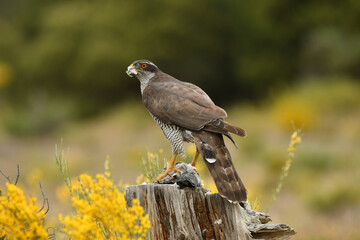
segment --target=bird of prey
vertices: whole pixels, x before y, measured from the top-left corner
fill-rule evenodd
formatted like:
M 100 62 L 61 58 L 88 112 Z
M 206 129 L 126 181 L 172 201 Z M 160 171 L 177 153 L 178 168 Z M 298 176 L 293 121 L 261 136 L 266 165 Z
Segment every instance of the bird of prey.
M 223 135 L 227 137 L 235 144 L 230 134 L 231 133 L 244 137 L 247 133 L 242 129 L 232 125 L 224 121 L 228 114 L 221 108 L 215 105 L 208 95 L 201 89 L 193 84 L 181 81 L 163 72 L 153 63 L 147 60 L 137 60 L 128 66 L 126 73 L 130 76 L 134 75 L 140 80 L 142 100 L 152 117 L 162 130 L 165 136 L 171 143 L 173 155 L 164 173 L 158 176 L 157 180 L 159 181 L 172 171 L 181 172 L 174 167 L 177 155 L 185 157 L 184 142 L 196 143 L 196 153 L 191 164 L 195 167 L 199 154 L 201 154 L 214 180 L 220 195 L 232 202 L 242 202 L 247 200 L 247 192 L 245 187 L 235 169 L 229 152 L 224 142 Z

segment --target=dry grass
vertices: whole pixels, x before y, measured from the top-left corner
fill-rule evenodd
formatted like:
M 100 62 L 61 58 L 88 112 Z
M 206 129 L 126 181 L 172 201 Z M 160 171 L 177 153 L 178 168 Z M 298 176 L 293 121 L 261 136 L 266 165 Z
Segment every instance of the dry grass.
M 296 153 L 296 161 L 292 162 L 287 178 L 282 184 L 282 188 L 269 212 L 276 222 L 284 222 L 295 228 L 298 233 L 294 239 L 356 239 L 360 232 L 355 223 L 360 221 L 360 189 L 355 187 L 360 181 L 360 151 L 358 147 L 360 140 L 360 112 L 359 95 L 352 94 L 353 89 L 360 90 L 356 84 L 340 82 L 328 82 L 324 85 L 310 83 L 292 90 L 261 106 L 237 105 L 226 108 L 229 116 L 228 121 L 247 130 L 248 137 L 244 139 L 234 138 L 240 148 L 238 150 L 227 142 L 238 172 L 248 189 L 250 202 L 257 202 L 258 210 L 264 212 L 271 202 L 273 190 L 277 186 L 283 163 L 287 160 L 288 137 L 291 133 L 291 124 L 282 119 L 297 117 L 302 108 L 296 110 L 295 104 L 289 113 L 280 102 L 300 102 L 302 107 L 311 109 L 313 115 L 307 119 L 314 122 L 305 126 L 304 140 Z M 134 103 L 125 103 L 104 116 L 84 122 L 73 122 L 51 134 L 40 137 L 28 139 L 15 138 L 5 133 L 0 136 L 0 169 L 6 168 L 8 175 L 16 176 L 15 164 L 19 163 L 22 170 L 23 180 L 32 174 L 39 176 L 52 207 L 48 214 L 50 218 L 60 211 L 71 211 L 71 207 L 57 198 L 54 188 L 63 187 L 62 177 L 56 167 L 54 160 L 54 145 L 60 143 L 60 138 L 64 139 L 63 147 L 68 150 L 69 169 L 72 177 L 85 172 L 93 176 L 103 167 L 104 158 L 109 154 L 113 163 L 112 170 L 115 182 L 122 181 L 133 185 L 142 171 L 142 158 L 148 159 L 148 152 L 154 153 L 163 148 L 160 160 L 171 157 L 170 145 L 140 102 Z M 205 168 L 200 171 L 203 179 L 210 189 L 212 181 Z M 190 162 L 193 156 L 189 154 L 183 161 Z M 199 168 L 203 165 L 200 159 Z M 24 182 L 25 187 L 31 184 Z

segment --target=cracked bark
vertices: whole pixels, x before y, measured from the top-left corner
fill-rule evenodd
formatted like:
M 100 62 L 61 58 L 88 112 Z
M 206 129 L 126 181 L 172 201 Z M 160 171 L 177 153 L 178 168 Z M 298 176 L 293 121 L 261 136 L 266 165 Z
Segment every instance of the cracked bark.
M 221 240 L 234 239 L 244 240 L 255 239 L 288 239 L 296 233 L 291 227 L 285 224 L 266 224 L 271 221 L 270 216 L 263 213 L 257 212 L 251 209 L 248 203 L 241 204 L 232 204 L 218 194 L 207 194 L 205 189 L 199 187 L 195 188 L 187 188 L 181 189 L 176 185 L 145 184 L 143 185 L 130 186 L 126 188 L 126 200 L 128 205 L 131 205 L 132 199 L 137 198 L 148 214 L 151 222 L 151 228 L 148 234 L 148 238 L 152 240 L 169 239 L 217 239 Z

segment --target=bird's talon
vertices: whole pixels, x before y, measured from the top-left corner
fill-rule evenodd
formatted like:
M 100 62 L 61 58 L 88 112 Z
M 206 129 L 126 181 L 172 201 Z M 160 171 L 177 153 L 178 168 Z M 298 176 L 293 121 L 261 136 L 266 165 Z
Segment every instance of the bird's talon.
M 159 182 L 171 172 L 174 172 L 181 173 L 181 170 L 176 168 L 169 168 L 171 169 L 167 169 L 161 174 L 157 177 L 157 182 Z

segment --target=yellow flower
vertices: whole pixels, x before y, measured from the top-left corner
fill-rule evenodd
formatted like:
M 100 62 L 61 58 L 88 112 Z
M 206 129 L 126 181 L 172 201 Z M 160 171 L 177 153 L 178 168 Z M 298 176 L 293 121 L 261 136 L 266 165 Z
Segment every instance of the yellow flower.
M 160 148 L 159 151 L 160 155 L 161 154 L 164 152 L 163 149 Z
M 291 137 L 288 149 L 288 157 L 283 166 L 282 169 L 279 181 L 278 182 L 277 186 L 273 194 L 270 205 L 269 204 L 268 210 L 273 203 L 276 200 L 277 196 L 280 192 L 281 191 L 284 179 L 287 177 L 295 155 L 294 150 L 295 152 L 295 146 L 300 143 L 301 143 L 301 136 L 298 136 L 299 133 L 301 133 L 301 129 L 297 130 L 291 135 Z
M 298 137 L 297 138 L 293 140 L 294 144 L 302 143 L 301 142 L 301 137 L 300 136 Z
M 297 136 L 298 134 L 296 130 L 291 136 L 291 140 L 294 140 Z
M 301 143 L 301 136 L 298 136 L 298 132 L 296 131 L 292 134 L 291 139 L 289 145 L 288 151 L 291 152 L 293 152 L 295 150 L 295 146 L 300 143 Z
M 289 146 L 288 151 L 291 152 L 295 151 L 295 148 L 294 147 L 290 147 Z
M 154 158 L 154 154 L 150 152 L 148 154 L 149 159 L 150 158 Z
M 79 194 L 72 197 L 73 206 L 76 210 L 77 214 L 73 216 L 68 216 L 64 217 L 59 214 L 59 220 L 65 225 L 62 231 L 68 234 L 70 238 L 82 240 L 83 239 L 144 239 L 150 226 L 150 222 L 138 200 L 134 200 L 131 207 L 126 207 L 126 202 L 124 196 L 109 178 L 101 174 L 96 175 L 96 179 L 92 179 L 89 175 L 84 174 L 79 177 L 82 188 L 77 190 Z
M 7 196 L 0 196 L 0 237 L 6 235 L 7 239 L 47 239 L 47 235 L 46 230 L 43 224 L 44 219 L 45 215 L 44 210 L 39 212 L 36 206 L 36 198 L 27 199 L 24 194 L 22 190 L 13 184 L 8 183 L 6 184 L 7 192 Z
M 136 180 L 136 184 L 139 185 L 143 183 L 144 181 L 145 183 L 145 178 L 143 174 L 142 174 L 138 176 Z

